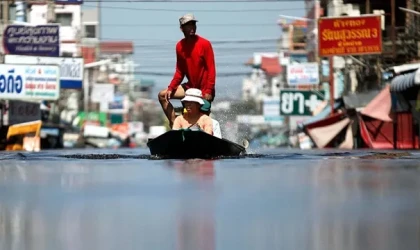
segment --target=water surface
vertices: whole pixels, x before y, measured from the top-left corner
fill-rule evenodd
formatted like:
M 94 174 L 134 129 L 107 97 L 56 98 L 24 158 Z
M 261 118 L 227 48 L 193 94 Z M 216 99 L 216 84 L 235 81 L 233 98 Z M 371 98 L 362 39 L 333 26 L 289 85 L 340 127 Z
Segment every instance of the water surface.
M 4 153 L 0 157 L 0 249 L 11 250 L 104 249 L 205 249 L 292 249 L 297 250 L 312 249 L 317 250 L 358 249 L 420 249 L 420 166 L 419 155 L 413 152 L 398 159 L 384 159 L 369 151 L 315 151 L 277 150 L 254 152 L 248 156 L 236 159 L 200 160 L 156 160 L 149 157 L 147 150 L 46 151 L 38 153 Z

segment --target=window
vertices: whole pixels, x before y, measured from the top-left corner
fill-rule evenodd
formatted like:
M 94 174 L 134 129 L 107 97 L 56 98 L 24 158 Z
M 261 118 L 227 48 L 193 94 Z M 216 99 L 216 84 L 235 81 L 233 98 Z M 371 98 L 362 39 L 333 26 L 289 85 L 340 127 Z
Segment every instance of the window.
M 72 13 L 56 13 L 56 22 L 61 24 L 61 26 L 71 26 L 72 22 L 72 17 L 73 17 Z
M 85 27 L 85 37 L 88 38 L 96 38 L 96 25 L 87 25 L 83 26 Z
M 73 57 L 73 53 L 69 52 L 62 52 L 62 57 Z

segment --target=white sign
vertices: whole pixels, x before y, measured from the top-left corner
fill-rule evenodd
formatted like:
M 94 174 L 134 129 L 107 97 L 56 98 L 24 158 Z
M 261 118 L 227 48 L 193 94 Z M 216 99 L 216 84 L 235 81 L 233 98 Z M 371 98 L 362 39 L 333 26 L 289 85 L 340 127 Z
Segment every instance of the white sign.
M 53 57 L 40 57 L 34 56 L 12 55 L 5 55 L 5 64 L 19 64 L 48 65 L 56 65 L 60 66 L 60 89 L 78 89 L 82 88 L 83 78 L 84 62 L 83 58 L 75 58 Z
M 263 100 L 263 115 L 266 116 L 279 116 L 280 114 L 280 96 L 277 96 L 273 97 L 264 97 Z
M 144 126 L 143 122 L 128 122 L 129 130 L 129 134 L 142 133 L 144 132 Z
M 40 120 L 41 116 L 40 103 L 26 102 L 22 101 L 10 100 L 9 103 L 8 111 L 9 121 L 9 125 L 13 125 L 15 124 Z
M 115 86 L 114 84 L 106 83 L 108 84 L 102 83 L 98 84 L 93 84 L 91 96 L 91 101 L 99 103 L 108 102 L 108 103 L 113 101 L 114 99 Z
M 319 83 L 319 70 L 318 63 L 302 63 L 300 64 L 296 64 L 288 65 L 287 68 L 287 81 L 289 86 L 304 85 L 318 85 Z
M 60 91 L 59 80 L 60 70 L 58 66 L 34 65 L 18 65 L 0 64 L 0 99 L 19 100 L 55 100 L 59 99 L 59 89 Z

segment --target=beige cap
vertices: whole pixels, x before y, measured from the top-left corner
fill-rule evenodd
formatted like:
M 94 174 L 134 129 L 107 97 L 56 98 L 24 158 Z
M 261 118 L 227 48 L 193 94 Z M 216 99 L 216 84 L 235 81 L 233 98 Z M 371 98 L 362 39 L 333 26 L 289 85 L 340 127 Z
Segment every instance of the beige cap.
M 188 22 L 193 21 L 198 22 L 198 20 L 196 20 L 194 15 L 190 13 L 189 13 L 187 14 L 186 14 L 179 19 L 180 25 L 183 25 L 187 23 Z

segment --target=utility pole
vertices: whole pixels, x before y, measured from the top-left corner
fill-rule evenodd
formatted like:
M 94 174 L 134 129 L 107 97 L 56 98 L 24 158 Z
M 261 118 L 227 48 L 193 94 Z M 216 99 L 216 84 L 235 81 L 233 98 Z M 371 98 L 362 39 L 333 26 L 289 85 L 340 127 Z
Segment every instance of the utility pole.
M 391 27 L 392 45 L 392 53 L 394 60 L 396 57 L 396 38 L 395 15 L 395 0 L 390 0 L 391 2 Z
M 98 19 L 97 32 L 97 36 L 99 43 L 101 39 L 101 0 L 98 0 L 97 5 L 97 11 Z
M 370 14 L 371 10 L 370 12 L 370 5 L 371 7 L 370 0 L 366 0 L 366 14 Z
M 55 10 L 55 1 L 53 0 L 47 0 L 47 23 L 55 23 L 56 19 Z
M 10 23 L 9 18 L 9 12 L 10 0 L 5 0 L 7 1 L 0 1 L 0 6 L 2 14 L 1 23 L 1 36 L 3 35 L 4 31 L 9 23 Z M 3 63 L 4 63 L 4 52 L 2 52 L 0 58 L 0 62 Z M 4 39 L 3 37 L 0 38 Z

